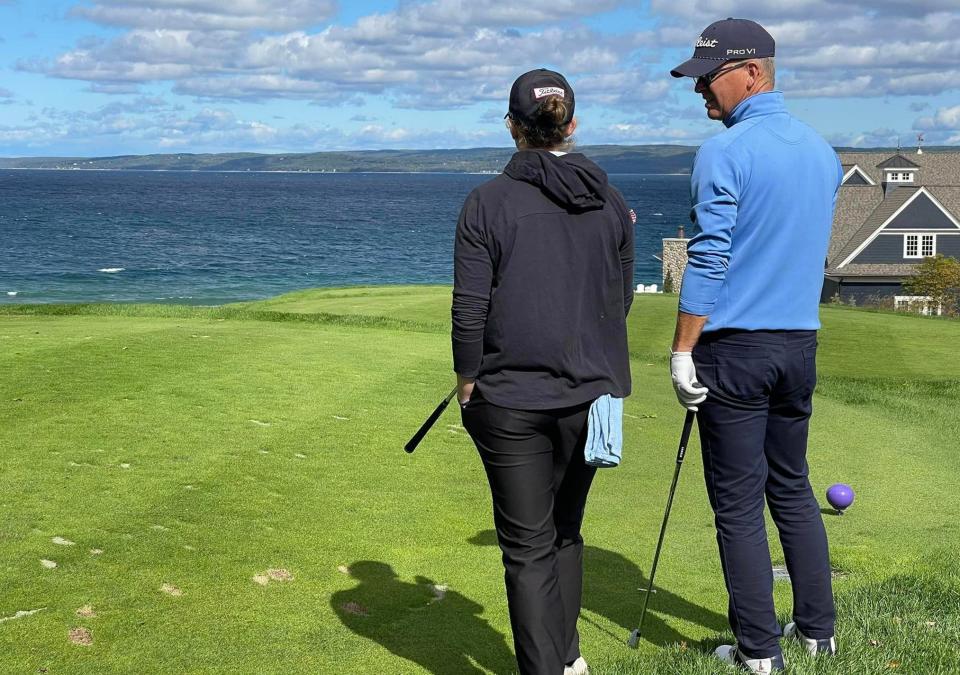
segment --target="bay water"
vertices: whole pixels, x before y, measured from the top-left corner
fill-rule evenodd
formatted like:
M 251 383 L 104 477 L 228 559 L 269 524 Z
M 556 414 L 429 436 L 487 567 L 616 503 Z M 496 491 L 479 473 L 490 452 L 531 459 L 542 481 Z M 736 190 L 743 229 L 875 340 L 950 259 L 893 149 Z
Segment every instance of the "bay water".
M 0 303 L 99 302 L 168 302 L 209 305 L 265 298 L 303 288 L 346 285 L 451 283 L 454 231 L 460 208 L 470 190 L 493 176 L 468 174 L 246 173 L 115 171 L 0 170 Z M 636 283 L 660 283 L 661 238 L 675 235 L 679 224 L 689 225 L 689 176 L 612 174 L 610 179 L 636 213 Z

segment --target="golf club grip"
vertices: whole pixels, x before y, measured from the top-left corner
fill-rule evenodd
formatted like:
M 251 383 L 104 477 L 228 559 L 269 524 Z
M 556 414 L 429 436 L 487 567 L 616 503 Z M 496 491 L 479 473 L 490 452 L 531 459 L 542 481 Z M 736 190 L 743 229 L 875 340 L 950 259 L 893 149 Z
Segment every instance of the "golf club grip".
M 442 414 L 457 391 L 456 386 L 451 392 L 437 407 L 403 448 L 408 453 L 412 453 Z
M 696 411 L 688 410 L 686 415 L 678 449 L 677 462 L 681 464 L 685 456 L 687 447 L 692 430 L 693 423 L 696 415 Z

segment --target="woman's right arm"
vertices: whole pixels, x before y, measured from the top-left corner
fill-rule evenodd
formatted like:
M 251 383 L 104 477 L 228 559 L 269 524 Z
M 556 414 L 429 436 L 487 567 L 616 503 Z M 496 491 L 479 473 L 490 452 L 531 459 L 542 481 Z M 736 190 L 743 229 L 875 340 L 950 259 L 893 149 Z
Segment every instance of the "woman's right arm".
M 487 235 L 484 220 L 484 208 L 475 190 L 467 199 L 461 212 L 456 229 L 454 261 L 454 284 L 452 308 L 452 340 L 454 367 L 461 390 L 461 403 L 465 403 L 463 395 L 468 399 L 472 389 L 472 381 L 478 375 L 482 359 L 484 330 L 488 310 L 493 274 L 493 264 L 487 244 Z

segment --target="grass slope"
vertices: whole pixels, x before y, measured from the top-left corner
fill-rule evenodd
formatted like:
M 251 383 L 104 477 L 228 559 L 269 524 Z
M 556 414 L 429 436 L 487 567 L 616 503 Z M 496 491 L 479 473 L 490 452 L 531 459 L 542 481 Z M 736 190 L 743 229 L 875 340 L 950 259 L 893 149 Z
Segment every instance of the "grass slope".
M 480 464 L 454 410 L 447 413 L 414 456 L 400 448 L 450 385 L 449 288 L 384 287 L 309 291 L 262 302 L 219 308 L 109 305 L 3 307 L 0 321 L 0 673 L 261 672 L 449 673 L 510 672 L 513 666 L 499 557 L 492 534 L 489 497 Z M 813 663 L 792 649 L 787 654 L 797 673 L 955 672 L 960 659 L 960 567 L 955 561 L 960 505 L 958 430 L 960 323 L 824 308 L 818 396 L 809 452 L 816 493 L 839 480 L 854 484 L 859 498 L 847 516 L 826 515 L 837 577 L 841 658 Z M 706 652 L 726 637 L 725 599 L 698 453 L 688 454 L 641 649 L 630 652 L 623 643 L 636 618 L 672 470 L 681 417 L 664 370 L 675 298 L 640 296 L 630 319 L 635 394 L 626 403 L 626 464 L 597 478 L 585 525 L 587 570 L 581 627 L 584 652 L 598 673 L 716 673 Z M 786 618 L 790 605 L 789 587 L 777 584 L 778 607 Z M 86 627 L 93 644 L 71 645 L 68 632 Z M 269 570 L 286 570 L 294 579 L 255 582 Z M 76 615 L 89 604 L 96 617 Z M 775 563 L 782 557 L 772 535 Z

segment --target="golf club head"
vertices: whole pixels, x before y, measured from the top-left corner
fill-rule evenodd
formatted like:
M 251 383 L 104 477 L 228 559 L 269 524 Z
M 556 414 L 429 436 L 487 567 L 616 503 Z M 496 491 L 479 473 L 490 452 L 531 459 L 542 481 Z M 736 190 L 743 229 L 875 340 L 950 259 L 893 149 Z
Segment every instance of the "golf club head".
M 638 647 L 640 636 L 639 628 L 632 631 L 628 640 L 627 643 L 629 647 L 635 649 Z

